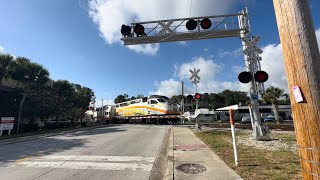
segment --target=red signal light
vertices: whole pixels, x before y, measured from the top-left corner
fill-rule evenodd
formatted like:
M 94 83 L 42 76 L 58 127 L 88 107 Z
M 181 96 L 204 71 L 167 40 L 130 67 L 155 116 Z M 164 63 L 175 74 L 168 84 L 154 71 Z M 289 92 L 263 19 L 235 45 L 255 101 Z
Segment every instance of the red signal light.
M 189 30 L 195 30 L 197 26 L 197 22 L 195 20 L 191 19 L 189 20 L 188 20 L 186 24 L 186 28 Z
M 145 30 L 144 26 L 143 26 L 140 24 L 136 24 L 134 28 L 134 32 L 139 36 L 145 33 L 144 30 Z
M 196 93 L 194 97 L 196 98 L 194 99 L 201 99 L 201 94 L 197 93 Z
M 201 28 L 204 29 L 209 29 L 211 27 L 212 23 L 210 19 L 208 18 L 204 18 L 206 19 L 203 19 L 200 23 Z
M 254 78 L 256 82 L 263 83 L 267 81 L 269 77 L 267 73 L 264 71 L 258 71 L 254 74 Z

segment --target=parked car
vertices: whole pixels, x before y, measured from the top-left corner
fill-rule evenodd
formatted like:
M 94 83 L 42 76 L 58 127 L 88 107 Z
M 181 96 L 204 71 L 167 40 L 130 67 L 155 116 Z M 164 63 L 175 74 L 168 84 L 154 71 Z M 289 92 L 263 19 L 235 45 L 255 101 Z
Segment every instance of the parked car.
M 251 118 L 249 114 L 246 114 L 248 115 L 243 116 L 241 120 L 241 123 L 245 124 L 246 123 L 251 123 Z
M 273 115 L 268 115 L 268 116 L 264 118 L 264 122 L 275 122 L 275 116 Z

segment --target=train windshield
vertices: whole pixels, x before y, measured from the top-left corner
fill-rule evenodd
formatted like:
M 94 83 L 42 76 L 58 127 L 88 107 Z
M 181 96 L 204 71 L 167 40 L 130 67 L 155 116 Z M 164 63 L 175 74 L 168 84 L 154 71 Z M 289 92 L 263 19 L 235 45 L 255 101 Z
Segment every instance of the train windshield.
M 166 100 L 162 99 L 157 99 L 158 102 L 163 103 L 168 102 Z

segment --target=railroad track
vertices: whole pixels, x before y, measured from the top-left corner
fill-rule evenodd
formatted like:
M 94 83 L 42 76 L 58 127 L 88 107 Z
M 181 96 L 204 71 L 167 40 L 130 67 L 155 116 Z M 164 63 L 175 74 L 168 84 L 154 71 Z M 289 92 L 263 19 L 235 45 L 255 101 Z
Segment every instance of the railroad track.
M 269 129 L 273 130 L 288 131 L 294 131 L 294 125 L 292 124 L 268 124 Z M 224 123 L 208 124 L 205 123 L 201 125 L 205 125 L 206 127 L 217 128 L 230 128 L 230 124 L 228 123 Z M 252 128 L 251 124 L 235 124 L 235 127 L 239 129 L 252 129 Z

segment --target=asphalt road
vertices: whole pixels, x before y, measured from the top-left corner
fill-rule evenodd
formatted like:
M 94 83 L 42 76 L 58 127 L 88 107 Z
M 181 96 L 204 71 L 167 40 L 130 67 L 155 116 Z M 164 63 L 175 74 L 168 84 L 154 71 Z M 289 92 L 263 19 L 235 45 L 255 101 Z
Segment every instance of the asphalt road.
M 150 173 L 162 142 L 166 130 L 166 126 L 144 125 L 118 125 L 120 126 L 107 127 L 75 132 L 49 137 L 0 146 L 0 180 L 31 180 L 38 179 L 55 180 L 66 179 L 70 180 L 74 179 L 79 180 L 97 179 L 116 180 L 138 180 L 149 179 Z

